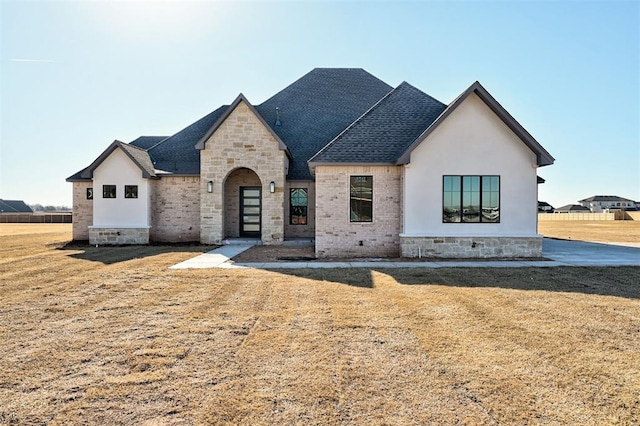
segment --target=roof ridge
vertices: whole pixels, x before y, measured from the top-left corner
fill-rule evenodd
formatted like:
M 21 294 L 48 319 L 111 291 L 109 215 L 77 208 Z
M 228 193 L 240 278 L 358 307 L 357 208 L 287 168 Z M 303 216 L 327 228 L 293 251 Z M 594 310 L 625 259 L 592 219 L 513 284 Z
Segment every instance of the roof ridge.
M 404 83 L 409 84 L 404 82 L 392 89 L 375 103 L 366 111 L 344 129 L 330 141 L 311 157 L 307 162 L 309 164 L 318 156 L 324 151 L 330 147 L 333 143 L 352 128 L 377 107 L 386 99 L 399 88 Z

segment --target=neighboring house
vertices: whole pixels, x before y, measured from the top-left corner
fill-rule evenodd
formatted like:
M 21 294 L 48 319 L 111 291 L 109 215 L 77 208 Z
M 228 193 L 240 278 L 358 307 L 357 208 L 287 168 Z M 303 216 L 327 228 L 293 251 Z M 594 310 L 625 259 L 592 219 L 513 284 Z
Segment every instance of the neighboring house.
M 540 256 L 542 237 L 537 234 L 537 168 L 554 163 L 552 157 L 477 81 L 447 106 L 405 82 L 394 88 L 361 69 L 315 69 L 261 104 L 254 106 L 242 95 L 170 137 L 141 137 L 128 144 L 115 140 L 93 163 L 66 180 L 73 182 L 74 239 L 88 239 L 93 244 L 147 243 L 151 241 L 199 241 L 206 244 L 220 244 L 225 238 L 254 237 L 266 244 L 280 244 L 288 238 L 314 238 L 317 256 L 498 257 Z
M 20 200 L 4 200 L 0 199 L 0 214 L 5 213 L 33 213 L 33 211 L 24 201 Z
M 591 213 L 591 211 L 587 208 L 581 205 L 570 204 L 555 209 L 555 213 Z
M 552 213 L 554 212 L 554 208 L 549 203 L 542 201 L 538 201 L 538 212 L 541 213 Z
M 629 210 L 627 209 L 635 210 L 635 201 L 617 196 L 607 195 L 597 195 L 577 201 L 582 205 L 594 213 L 608 212 L 610 210 Z

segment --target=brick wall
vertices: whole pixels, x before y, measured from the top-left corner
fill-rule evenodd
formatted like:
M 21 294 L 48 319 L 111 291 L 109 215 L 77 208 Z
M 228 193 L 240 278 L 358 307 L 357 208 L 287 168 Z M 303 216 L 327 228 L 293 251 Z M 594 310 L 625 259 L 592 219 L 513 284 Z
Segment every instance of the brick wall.
M 402 226 L 402 167 L 394 166 L 318 166 L 316 172 L 316 256 L 321 257 L 348 256 L 360 257 L 383 256 L 399 256 L 399 236 Z M 373 175 L 373 221 L 368 223 L 350 223 L 350 183 L 348 178 L 352 175 Z
M 230 173 L 239 168 L 249 168 L 258 175 L 262 188 L 262 241 L 266 244 L 280 244 L 284 238 L 284 197 L 285 177 L 288 160 L 284 151 L 279 149 L 278 142 L 244 101 L 242 100 L 211 137 L 206 141 L 205 148 L 200 152 L 201 160 L 201 182 L 200 186 L 201 202 L 201 234 L 200 239 L 202 243 L 220 243 L 224 236 L 224 183 Z M 213 193 L 207 193 L 207 185 L 209 181 L 213 181 Z M 276 187 L 275 193 L 269 193 L 269 185 L 272 180 Z
M 315 238 L 315 183 L 310 181 L 292 181 L 285 184 L 285 238 Z M 290 188 L 302 188 L 307 189 L 308 200 L 307 217 L 307 225 L 294 225 L 290 224 Z
M 151 228 L 149 237 L 151 241 L 166 242 L 199 241 L 200 237 L 200 177 L 180 177 L 166 176 L 158 180 L 151 180 Z
M 93 182 L 73 182 L 73 217 L 72 234 L 74 240 L 89 240 L 89 232 L 88 227 L 93 224 L 93 200 L 87 200 L 86 195 L 87 188 L 93 187 Z

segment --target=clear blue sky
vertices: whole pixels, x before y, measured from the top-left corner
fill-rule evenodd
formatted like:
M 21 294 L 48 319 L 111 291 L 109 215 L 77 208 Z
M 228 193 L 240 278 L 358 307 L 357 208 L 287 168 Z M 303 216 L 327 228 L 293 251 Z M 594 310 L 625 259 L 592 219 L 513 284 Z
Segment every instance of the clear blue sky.
M 128 142 L 140 135 L 170 135 L 223 104 L 229 104 L 241 91 L 256 105 L 315 67 L 361 67 L 394 86 L 405 80 L 447 104 L 477 79 L 556 159 L 555 165 L 538 170 L 548 183 L 540 186 L 540 198 L 558 207 L 595 194 L 611 194 L 640 200 L 640 6 L 638 1 L 488 2 L 161 2 L 1 1 L 1 44 L 0 199 L 23 199 L 29 203 L 71 205 L 71 184 L 64 179 L 89 164 L 115 139 Z

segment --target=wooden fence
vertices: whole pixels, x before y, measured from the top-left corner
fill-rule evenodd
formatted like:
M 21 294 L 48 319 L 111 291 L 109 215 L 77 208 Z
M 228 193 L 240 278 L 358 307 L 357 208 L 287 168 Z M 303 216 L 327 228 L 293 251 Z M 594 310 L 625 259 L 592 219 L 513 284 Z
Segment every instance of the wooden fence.
M 0 216 L 0 223 L 72 223 L 72 213 L 45 213 L 41 214 L 37 213 L 36 214 L 24 213 L 2 213 Z
M 615 220 L 615 213 L 538 213 L 538 221 L 568 221 L 572 220 L 585 221 L 611 221 Z

